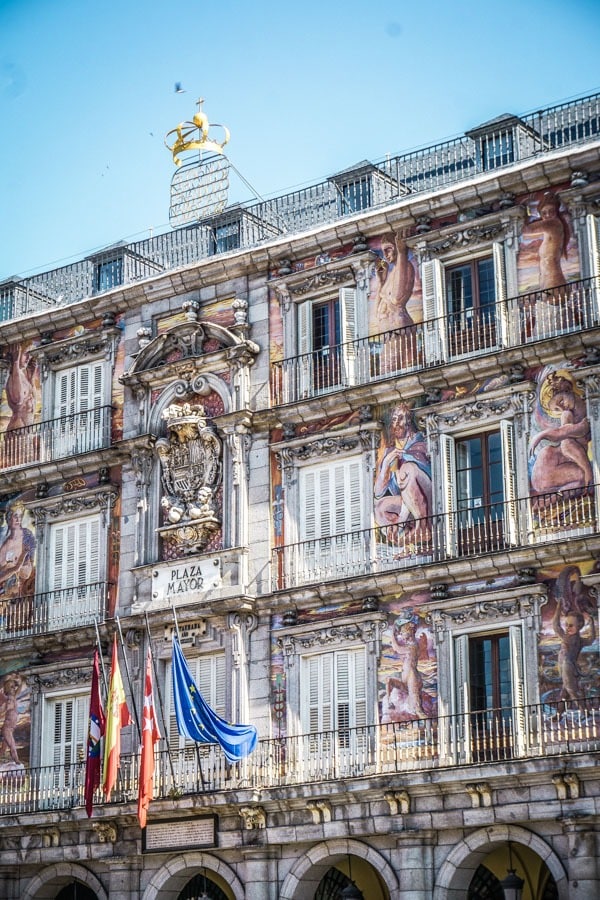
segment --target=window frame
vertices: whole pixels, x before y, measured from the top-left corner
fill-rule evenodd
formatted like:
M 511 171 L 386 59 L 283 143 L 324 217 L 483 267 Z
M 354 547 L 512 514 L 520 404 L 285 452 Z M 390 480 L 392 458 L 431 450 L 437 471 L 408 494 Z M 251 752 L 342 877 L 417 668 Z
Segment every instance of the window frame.
M 423 329 L 426 360 L 430 363 L 438 363 L 489 351 L 495 347 L 509 347 L 512 334 L 507 300 L 508 294 L 516 290 L 516 256 L 506 240 L 496 239 L 478 246 L 468 253 L 462 252 L 447 255 L 442 258 L 434 255 L 423 259 L 421 269 L 423 304 Z M 482 307 L 473 305 L 471 317 L 464 312 L 450 312 L 448 300 L 447 276 L 452 270 L 462 266 L 473 266 L 491 256 L 493 263 L 494 303 L 484 307 L 493 311 L 487 322 L 477 311 Z M 469 335 L 463 334 L 460 327 L 455 331 L 450 327 L 452 318 L 458 316 L 461 320 L 473 322 L 476 326 Z

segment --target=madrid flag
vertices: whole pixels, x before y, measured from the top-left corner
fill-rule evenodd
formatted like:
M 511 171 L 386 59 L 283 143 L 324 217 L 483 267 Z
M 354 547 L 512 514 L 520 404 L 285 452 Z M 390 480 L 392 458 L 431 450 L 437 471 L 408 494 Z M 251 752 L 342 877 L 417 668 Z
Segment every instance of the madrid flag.
M 94 792 L 100 786 L 101 764 L 101 751 L 100 740 L 105 730 L 105 717 L 100 694 L 99 679 L 99 656 L 97 648 L 94 655 L 89 713 L 85 778 L 85 807 L 89 818 L 92 814 Z
M 154 744 L 161 738 L 156 718 L 153 693 L 151 652 L 148 648 L 146 666 L 143 711 L 143 723 L 142 728 L 139 776 L 138 817 L 141 829 L 146 826 L 147 813 L 150 802 L 153 796 L 154 756 Z
M 107 801 L 110 801 L 111 792 L 116 782 L 117 772 L 119 766 L 121 738 L 121 728 L 132 723 L 131 717 L 127 705 L 120 671 L 118 662 L 116 634 L 114 636 L 110 678 L 106 714 L 103 778 L 103 790 Z

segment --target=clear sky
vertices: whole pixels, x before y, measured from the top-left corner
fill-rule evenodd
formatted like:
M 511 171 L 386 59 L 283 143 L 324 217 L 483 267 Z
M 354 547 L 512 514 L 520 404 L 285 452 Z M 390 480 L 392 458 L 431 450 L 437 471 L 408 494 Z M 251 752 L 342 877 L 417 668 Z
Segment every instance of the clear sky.
M 297 4 L 259 0 L 174 0 L 0 0 L 0 278 L 54 268 L 119 240 L 137 240 L 168 227 L 169 185 L 175 167 L 163 143 L 165 133 L 193 115 L 200 95 L 209 120 L 226 124 L 231 131 L 228 158 L 260 195 L 269 196 L 326 177 L 364 159 L 374 160 L 451 137 L 502 113 L 524 113 L 600 89 L 600 2 L 596 0 L 437 0 L 372 4 L 363 0 L 306 0 Z M 231 203 L 248 197 L 230 193 Z M 186 92 L 173 91 L 179 81 Z

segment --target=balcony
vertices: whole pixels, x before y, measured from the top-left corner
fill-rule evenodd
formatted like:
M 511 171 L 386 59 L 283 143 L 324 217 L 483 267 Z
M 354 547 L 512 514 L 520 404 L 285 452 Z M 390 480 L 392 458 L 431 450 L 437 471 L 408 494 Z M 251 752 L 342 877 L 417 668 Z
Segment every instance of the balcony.
M 103 406 L 92 409 L 0 433 L 0 469 L 9 469 L 39 463 L 49 462 L 108 447 L 111 441 L 111 428 L 112 406 Z
M 398 722 L 259 741 L 251 757 L 230 766 L 216 745 L 194 745 L 179 751 L 156 751 L 154 798 L 173 801 L 184 795 L 225 791 L 283 789 L 309 783 L 325 783 L 342 779 L 360 779 L 458 767 L 468 779 L 468 766 L 490 766 L 510 760 L 556 757 L 563 755 L 600 751 L 600 699 L 596 697 L 561 703 L 557 710 L 543 704 L 481 711 L 450 716 Z M 38 768 L 15 767 L 2 773 L 0 780 L 0 815 L 5 816 L 84 807 L 85 761 Z M 138 796 L 139 756 L 123 754 L 112 803 L 134 802 Z M 99 791 L 95 799 L 98 805 L 105 805 Z
M 247 224 L 240 231 L 238 249 L 248 249 L 264 244 L 282 234 L 291 235 L 332 223 L 366 209 L 384 208 L 406 195 L 441 189 L 489 171 L 496 173 L 518 161 L 537 158 L 547 153 L 597 140 L 600 136 L 600 93 L 518 117 L 509 115 L 496 124 L 490 123 L 457 138 L 373 163 L 362 163 L 353 174 L 348 171 L 302 189 L 269 199 L 237 205 L 235 209 Z M 215 254 L 214 221 L 206 220 L 130 244 L 118 244 L 84 260 L 24 279 L 14 278 L 0 285 L 0 322 L 69 305 L 96 294 L 206 259 Z
M 522 345 L 591 328 L 597 325 L 600 293 L 600 277 L 571 282 L 548 290 L 527 293 L 498 303 L 492 308 L 467 310 L 392 331 L 321 349 L 272 364 L 271 387 L 272 405 L 279 406 L 354 386 L 372 383 L 394 376 L 418 371 L 465 357 Z
M 9 591 L 3 590 L 0 594 L 0 641 L 72 629 L 104 621 L 111 587 L 107 582 L 97 582 L 89 584 L 74 586 L 28 596 L 9 596 Z
M 590 486 L 584 489 L 550 493 L 481 506 L 475 501 L 460 503 L 457 510 L 407 522 L 403 526 L 391 525 L 331 535 L 274 548 L 272 555 L 272 587 L 274 591 L 346 578 L 380 573 L 420 565 L 470 557 L 559 540 L 597 534 L 599 530 L 596 509 L 596 487 Z

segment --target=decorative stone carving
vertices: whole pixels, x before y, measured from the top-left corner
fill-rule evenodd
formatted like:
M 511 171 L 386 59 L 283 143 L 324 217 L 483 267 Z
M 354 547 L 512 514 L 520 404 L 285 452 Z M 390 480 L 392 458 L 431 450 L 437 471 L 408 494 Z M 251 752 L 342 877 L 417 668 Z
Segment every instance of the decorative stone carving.
M 470 796 L 472 805 L 473 808 L 488 807 L 492 807 L 492 791 L 488 783 L 478 783 L 476 784 L 470 783 L 465 785 L 465 789 Z
M 311 812 L 314 824 L 319 824 L 332 821 L 332 808 L 331 803 L 327 800 L 320 799 L 315 801 L 309 801 L 307 804 L 307 809 Z
M 89 492 L 78 494 L 65 494 L 51 500 L 36 500 L 30 504 L 30 510 L 38 527 L 44 524 L 49 520 L 97 510 L 102 511 L 103 525 L 107 524 L 107 514 L 118 494 L 118 488 L 114 485 L 104 485 L 93 493 Z
M 105 822 L 93 822 L 92 827 L 98 836 L 99 843 L 115 843 L 118 835 L 117 828 L 113 823 Z
M 58 827 L 49 827 L 41 830 L 41 843 L 43 848 L 58 847 L 60 844 L 60 833 Z
M 427 241 L 427 249 L 431 256 L 436 256 L 457 248 L 468 247 L 500 238 L 504 235 L 505 228 L 501 222 L 493 222 L 473 225 L 445 235 L 441 240 Z
M 396 815 L 400 814 L 405 815 L 410 813 L 411 802 L 409 794 L 406 790 L 401 790 L 399 791 L 389 791 L 384 794 L 384 798 L 389 806 L 391 815 Z
M 156 449 L 161 463 L 163 494 L 161 502 L 168 524 L 158 529 L 161 538 L 167 538 L 186 553 L 199 552 L 205 548 L 211 536 L 220 527 L 221 521 L 216 509 L 216 492 L 221 482 L 222 470 L 222 445 L 213 426 L 207 423 L 202 404 L 171 404 L 162 412 L 167 424 L 168 438 L 161 438 L 156 443 Z
M 32 355 L 37 356 L 42 380 L 46 379 L 49 373 L 54 369 L 68 365 L 76 365 L 89 359 L 101 356 L 110 361 L 111 366 L 114 365 L 116 349 L 120 335 L 120 330 L 114 326 L 98 332 L 91 332 L 61 341 L 45 344 L 31 350 Z
M 354 278 L 352 270 L 348 268 L 342 269 L 335 269 L 324 271 L 319 271 L 300 281 L 292 282 L 288 283 L 288 288 L 292 296 L 303 296 L 328 287 L 333 287 L 346 282 L 350 282 L 354 283 Z
M 251 806 L 241 807 L 239 811 L 241 817 L 243 821 L 244 830 L 257 830 L 266 828 L 266 813 L 263 807 L 257 805 Z
M 285 654 L 292 657 L 308 649 L 315 647 L 355 642 L 360 642 L 364 643 L 378 640 L 387 626 L 386 621 L 373 619 L 359 622 L 345 622 L 341 624 L 315 629 L 307 633 L 299 634 L 288 634 L 278 639 L 278 644 Z

